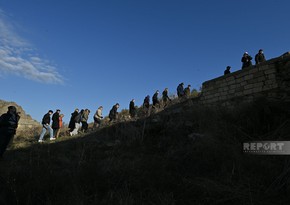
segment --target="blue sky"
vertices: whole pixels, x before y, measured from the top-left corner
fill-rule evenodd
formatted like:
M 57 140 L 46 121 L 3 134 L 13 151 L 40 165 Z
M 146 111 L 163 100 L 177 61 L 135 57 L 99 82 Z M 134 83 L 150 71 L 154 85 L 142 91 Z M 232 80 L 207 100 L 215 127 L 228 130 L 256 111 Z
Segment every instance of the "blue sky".
M 71 113 L 76 108 L 88 108 L 92 111 L 90 121 L 94 112 L 101 105 L 105 106 L 103 115 L 107 115 L 113 104 L 120 102 L 120 109 L 128 108 L 129 102 L 132 98 L 136 99 L 136 104 L 141 105 L 146 94 L 152 96 L 157 89 L 162 91 L 165 87 L 169 88 L 170 93 L 175 93 L 177 85 L 181 82 L 191 84 L 193 88 L 199 89 L 203 82 L 222 75 L 226 66 L 230 65 L 233 71 L 240 70 L 242 54 L 246 51 L 253 57 L 261 47 L 267 59 L 277 57 L 285 52 L 289 51 L 290 40 L 289 13 L 290 1 L 282 0 L 246 0 L 242 1 L 218 0 L 85 0 L 0 0 L 0 99 L 16 102 L 24 108 L 26 112 L 39 122 L 49 109 L 55 110 L 59 108 L 65 115 L 64 121 L 68 123 Z

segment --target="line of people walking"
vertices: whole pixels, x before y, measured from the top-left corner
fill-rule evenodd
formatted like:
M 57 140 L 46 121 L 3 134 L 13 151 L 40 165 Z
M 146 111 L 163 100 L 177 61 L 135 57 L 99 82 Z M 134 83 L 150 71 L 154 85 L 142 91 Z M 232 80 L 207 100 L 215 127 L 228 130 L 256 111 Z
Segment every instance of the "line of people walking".
M 53 141 L 59 138 L 60 131 L 63 125 L 63 120 L 64 114 L 60 114 L 61 110 L 57 109 L 54 113 L 51 109 L 43 116 L 42 123 L 42 130 L 38 142 L 42 142 L 45 135 L 48 131 L 50 141 Z M 71 136 L 77 135 L 80 131 L 84 133 L 88 131 L 88 122 L 90 111 L 89 109 L 82 109 L 80 112 L 77 107 L 71 115 L 68 127 L 69 128 L 68 133 Z M 152 98 L 152 109 L 155 111 L 163 106 L 164 109 L 168 105 L 171 100 L 168 94 L 168 88 L 165 88 L 162 93 L 162 106 L 159 97 L 159 89 L 155 92 Z M 103 117 L 102 110 L 103 112 L 103 106 L 99 106 L 93 117 L 94 120 L 93 129 L 94 130 L 100 127 L 102 123 Z M 190 96 L 191 90 L 190 91 L 191 86 L 189 85 L 183 89 L 184 83 L 180 83 L 177 88 L 177 95 L 179 99 L 186 98 Z M 119 103 L 116 103 L 111 109 L 108 116 L 109 122 L 113 122 L 117 120 L 118 116 Z M 144 116 L 150 116 L 150 97 L 151 96 L 147 95 L 144 100 L 142 107 Z M 136 119 L 137 115 L 137 108 L 135 105 L 135 99 L 132 99 L 129 104 L 129 114 L 132 119 Z

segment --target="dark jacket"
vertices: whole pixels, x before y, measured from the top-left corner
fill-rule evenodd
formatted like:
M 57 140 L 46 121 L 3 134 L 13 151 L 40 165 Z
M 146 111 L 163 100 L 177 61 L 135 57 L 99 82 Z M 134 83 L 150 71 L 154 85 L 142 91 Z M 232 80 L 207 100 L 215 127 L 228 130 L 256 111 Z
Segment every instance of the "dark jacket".
M 135 110 L 136 110 L 134 101 L 132 101 L 134 100 L 130 101 L 129 107 L 129 111 L 130 115 L 135 115 Z
M 44 115 L 42 120 L 42 124 L 45 125 L 46 124 L 50 124 L 50 114 L 48 113 Z
M 144 107 L 149 109 L 150 103 L 150 99 L 148 95 L 147 97 L 145 97 L 143 104 L 143 109 Z
M 75 127 L 75 119 L 74 121 L 75 117 L 79 114 L 78 113 L 76 110 L 75 112 L 71 113 L 71 117 L 70 120 L 68 128 L 69 127 L 72 131 Z
M 75 124 L 76 123 L 80 123 L 84 112 L 83 108 L 76 116 L 74 119 Z
M 226 75 L 231 73 L 230 70 L 226 69 L 224 72 L 224 75 Z
M 16 107 L 14 111 L 13 109 L 4 114 L 3 113 L 0 117 L 0 132 L 2 133 L 15 134 L 18 126 L 18 124 L 20 117 L 16 112 Z
M 52 128 L 54 129 L 58 129 L 59 127 L 59 113 L 57 112 L 55 112 L 52 117 Z
M 256 66 L 258 64 L 266 61 L 265 57 L 263 53 L 259 53 L 257 54 L 256 54 L 255 58 Z
M 118 113 L 117 110 L 118 109 L 116 105 L 114 105 L 110 111 L 109 116 L 110 119 L 116 119 Z
M 177 88 L 177 93 L 178 97 L 182 97 L 184 94 L 184 89 L 182 84 L 179 84 Z
M 241 61 L 243 64 L 242 63 L 242 68 L 244 68 L 252 66 L 252 61 L 251 63 L 252 57 L 248 55 L 244 56 L 243 56 L 241 60 Z
M 153 96 L 152 98 L 153 104 L 158 103 L 158 93 L 156 92 Z

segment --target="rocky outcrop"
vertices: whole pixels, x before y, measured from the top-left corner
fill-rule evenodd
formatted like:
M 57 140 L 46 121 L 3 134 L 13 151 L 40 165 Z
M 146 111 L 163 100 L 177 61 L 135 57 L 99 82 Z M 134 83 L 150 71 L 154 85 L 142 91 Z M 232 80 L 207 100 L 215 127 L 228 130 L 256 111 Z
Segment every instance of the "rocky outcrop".
M 30 115 L 26 114 L 22 107 L 17 104 L 14 102 L 9 102 L 1 100 L 0 101 L 0 115 L 7 112 L 8 106 L 12 106 L 11 105 L 16 107 L 18 112 L 20 112 L 20 116 L 21 116 L 19 123 L 18 129 L 17 129 L 18 131 L 28 129 L 35 128 L 40 126 L 40 123 L 33 119 L 32 118 Z

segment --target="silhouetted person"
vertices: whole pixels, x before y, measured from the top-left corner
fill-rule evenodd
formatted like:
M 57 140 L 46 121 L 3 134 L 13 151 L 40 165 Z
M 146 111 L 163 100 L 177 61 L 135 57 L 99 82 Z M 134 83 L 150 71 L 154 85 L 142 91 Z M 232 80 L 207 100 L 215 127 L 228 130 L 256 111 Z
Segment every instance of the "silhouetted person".
M 94 129 L 100 127 L 101 123 L 101 119 L 103 118 L 102 114 L 103 106 L 100 106 L 97 110 L 94 116 L 94 125 L 93 127 Z
M 71 112 L 71 118 L 70 119 L 68 129 L 69 127 L 69 132 L 72 132 L 74 130 L 75 126 L 75 119 L 79 112 L 79 109 L 76 108 L 72 114 Z
M 10 142 L 13 138 L 16 133 L 17 127 L 18 127 L 18 123 L 20 118 L 19 113 L 18 114 L 15 106 L 9 106 L 8 109 L 7 113 L 1 115 L 0 118 L 0 157 L 1 159 L 6 149 Z
M 59 121 L 60 111 L 58 108 L 56 111 L 52 116 L 52 126 L 51 126 L 53 130 L 53 134 L 56 139 L 56 137 L 57 133 L 60 127 L 59 126 Z
M 116 103 L 112 108 L 109 113 L 109 116 L 110 122 L 116 120 L 117 118 L 118 112 L 117 111 L 119 107 L 119 103 Z
M 251 63 L 252 58 L 246 51 L 243 55 L 242 60 L 241 58 L 242 65 L 242 69 L 252 66 L 252 61 Z
M 129 113 L 131 117 L 131 118 L 135 118 L 136 114 L 135 101 L 135 99 L 133 99 L 130 101 L 129 108 Z
M 50 125 L 50 116 L 52 115 L 53 111 L 51 110 L 49 110 L 48 113 L 47 113 L 43 116 L 42 123 L 42 133 L 41 131 L 40 137 L 38 141 L 39 142 L 43 142 L 43 138 L 47 130 L 48 131 L 49 131 L 50 136 L 50 140 L 55 140 L 55 138 L 53 136 L 53 130 Z
M 187 98 L 190 96 L 191 90 L 190 91 L 191 85 L 188 85 L 184 90 L 184 96 Z
M 89 117 L 90 111 L 89 109 L 85 109 L 82 115 L 81 120 L 82 125 L 81 130 L 81 131 L 86 132 L 87 132 L 88 128 L 88 124 L 87 121 Z
M 229 66 L 227 66 L 225 72 L 224 70 L 224 75 L 230 74 L 232 72 L 230 71 L 231 67 Z
M 157 105 L 159 108 L 160 104 L 160 103 L 158 99 L 159 90 L 157 90 L 154 94 L 152 98 L 153 106 L 153 108 L 156 108 Z
M 171 100 L 168 95 L 168 88 L 165 88 L 163 92 L 162 93 L 162 94 L 163 107 L 165 107 L 167 106 L 167 101 L 171 101 Z
M 184 95 L 184 88 L 183 87 L 184 83 L 180 83 L 177 88 L 177 94 L 179 98 L 183 97 Z
M 80 123 L 81 125 L 82 116 L 84 112 L 84 109 L 82 109 L 76 116 L 74 119 L 75 126 L 72 132 L 70 132 L 70 136 L 77 135 L 80 127 L 81 126 Z
M 150 96 L 148 95 L 144 98 L 143 105 L 143 110 L 146 116 L 149 114 L 150 104 Z
M 55 137 L 56 139 L 59 138 L 60 131 L 63 126 L 63 120 L 64 114 L 60 114 L 59 117 L 59 128 L 58 129 Z
M 255 55 L 255 62 L 257 66 L 259 64 L 266 61 L 264 54 L 262 49 L 258 50 L 260 51 Z

